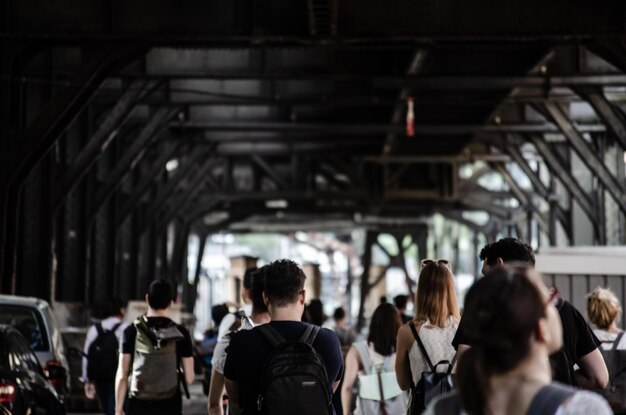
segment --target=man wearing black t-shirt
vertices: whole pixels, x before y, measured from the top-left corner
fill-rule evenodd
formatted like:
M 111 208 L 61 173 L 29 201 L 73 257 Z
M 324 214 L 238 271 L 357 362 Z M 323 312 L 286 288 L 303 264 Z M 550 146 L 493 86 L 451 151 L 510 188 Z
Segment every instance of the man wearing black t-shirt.
M 146 301 L 149 307 L 147 315 L 147 324 L 149 328 L 163 328 L 171 326 L 173 322 L 168 317 L 168 311 L 173 302 L 175 292 L 172 283 L 164 279 L 159 279 L 151 283 L 146 296 Z M 119 364 L 116 379 L 116 415 L 125 415 L 123 407 L 128 389 L 128 379 L 130 374 L 135 347 L 135 342 L 137 335 L 137 329 L 133 323 L 124 330 L 121 348 Z M 182 415 L 182 397 L 179 389 L 175 395 L 170 398 L 158 400 L 147 400 L 130 397 L 128 404 L 128 415 Z M 176 328 L 184 337 L 176 342 L 176 356 L 184 375 L 184 381 L 190 384 L 194 381 L 193 348 L 189 332 L 182 325 L 176 325 Z M 178 376 L 177 373 L 169 374 L 163 373 L 163 376 Z
M 559 312 L 563 328 L 563 348 L 559 351 L 550 356 L 554 374 L 554 380 L 582 387 L 586 389 L 604 389 L 608 383 L 608 371 L 599 348 L 600 342 L 597 338 L 580 313 L 572 304 L 560 298 L 556 306 Z M 480 258 L 483 262 L 482 274 L 486 276 L 492 267 L 501 266 L 506 263 L 518 263 L 535 267 L 535 257 L 531 247 L 527 244 L 515 238 L 504 238 L 494 243 L 486 245 L 480 252 Z M 453 347 L 461 353 L 471 346 L 473 342 L 471 333 L 465 333 L 463 319 L 462 318 L 452 343 Z M 574 372 L 574 364 L 578 365 L 581 370 Z
M 271 345 L 256 326 L 253 330 L 240 331 L 233 336 L 230 343 L 224 369 L 224 373 L 229 400 L 230 414 L 245 413 L 243 414 L 256 413 L 259 382 L 263 366 L 272 349 Z M 302 335 L 308 325 L 301 322 L 306 298 L 304 287 L 305 275 L 295 263 L 289 260 L 279 260 L 266 266 L 264 299 L 268 307 L 271 318 L 270 324 L 288 341 L 297 341 Z M 338 339 L 334 332 L 322 328 L 315 339 L 313 346 L 323 359 L 329 382 L 329 393 L 336 389 L 342 374 L 343 360 Z

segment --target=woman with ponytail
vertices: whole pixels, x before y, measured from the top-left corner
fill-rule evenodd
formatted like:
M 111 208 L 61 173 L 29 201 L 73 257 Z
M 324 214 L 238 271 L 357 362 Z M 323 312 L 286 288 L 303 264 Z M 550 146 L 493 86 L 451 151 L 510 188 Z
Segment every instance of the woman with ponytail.
M 551 382 L 551 369 L 548 356 L 562 347 L 562 327 L 554 303 L 558 298 L 558 292 L 548 290 L 538 275 L 528 268 L 520 267 L 499 267 L 492 270 L 472 287 L 466 296 L 464 318 L 467 333 L 471 335 L 472 347 L 461 356 L 456 373 L 456 385 L 458 392 L 432 403 L 427 409 L 426 414 L 511 415 L 572 415 L 579 414 L 608 415 L 612 413 L 606 401 L 596 394 Z

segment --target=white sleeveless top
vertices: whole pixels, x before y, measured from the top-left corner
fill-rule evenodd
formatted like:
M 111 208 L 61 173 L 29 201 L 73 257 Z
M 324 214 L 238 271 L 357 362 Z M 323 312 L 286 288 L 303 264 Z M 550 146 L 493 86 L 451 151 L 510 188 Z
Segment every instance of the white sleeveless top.
M 421 326 L 418 332 L 420 338 L 428 354 L 433 365 L 435 365 L 442 360 L 446 360 L 451 361 L 456 352 L 452 345 L 452 341 L 458 327 L 458 321 L 454 322 L 451 321 L 445 328 L 434 327 L 430 326 L 429 320 Z M 409 359 L 412 376 L 415 385 L 420 380 L 422 372 L 430 370 L 415 339 L 409 353 Z M 444 372 L 448 370 L 448 365 L 440 365 L 437 369 L 438 372 Z

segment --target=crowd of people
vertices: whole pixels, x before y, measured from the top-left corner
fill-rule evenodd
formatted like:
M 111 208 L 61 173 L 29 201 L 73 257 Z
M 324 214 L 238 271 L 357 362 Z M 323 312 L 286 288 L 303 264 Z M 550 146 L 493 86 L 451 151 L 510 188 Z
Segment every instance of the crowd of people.
M 587 314 L 594 328 L 590 327 L 579 310 L 561 297 L 555 288 L 548 288 L 534 269 L 535 257 L 529 244 L 507 237 L 482 248 L 483 276 L 469 290 L 461 313 L 450 263 L 444 259 L 422 259 L 415 297 L 396 296 L 391 303 L 383 302 L 375 309 L 365 333 L 358 333 L 349 325 L 346 310 L 339 306 L 329 320 L 319 299 L 308 301 L 303 270 L 291 260 L 279 260 L 244 274 L 242 295 L 246 306 L 234 314 L 224 305 L 213 307 L 215 329 L 209 331 L 199 349 L 205 358 L 207 405 L 208 414 L 375 414 L 389 415 L 418 414 L 589 414 L 600 415 L 618 413 L 626 404 L 626 389 L 619 380 L 626 370 L 626 341 L 618 324 L 623 310 L 611 290 L 599 287 L 587 296 Z M 122 326 L 119 308 L 91 330 L 84 350 L 87 355 L 100 332 L 117 332 L 121 346 L 116 380 L 90 380 L 89 359 L 85 359 L 84 377 L 86 395 L 99 397 L 107 414 L 181 414 L 184 387 L 194 380 L 192 340 L 187 330 L 166 317 L 175 295 L 174 286 L 163 278 L 152 282 L 145 297 L 150 311 L 132 324 Z M 407 316 L 407 302 L 413 301 L 413 315 Z

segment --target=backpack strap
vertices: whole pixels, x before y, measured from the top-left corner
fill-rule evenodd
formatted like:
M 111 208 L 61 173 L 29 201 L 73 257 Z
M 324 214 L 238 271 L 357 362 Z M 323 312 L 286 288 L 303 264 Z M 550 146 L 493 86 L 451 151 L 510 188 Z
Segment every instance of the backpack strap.
M 431 372 L 434 371 L 434 367 L 426 350 L 419 336 L 415 327 L 414 322 L 410 322 L 410 327 L 412 332 L 428 366 L 429 367 Z
M 100 322 L 95 325 L 98 335 L 99 336 L 103 334 L 104 332 L 104 330 L 101 323 Z
M 371 374 L 373 365 L 370 358 L 367 343 L 366 341 L 360 341 L 353 344 L 358 354 L 363 367 L 366 374 Z
M 107 331 L 114 333 L 115 333 L 121 325 L 122 323 L 122 321 L 119 322 L 113 326 L 110 330 Z
M 299 341 L 307 344 L 313 347 L 313 343 L 320 329 L 320 327 L 316 325 L 310 324 L 308 324 L 304 332 L 300 338 Z
M 527 412 L 528 415 L 550 415 L 555 414 L 564 401 L 565 401 L 575 393 L 575 389 L 557 383 L 553 383 L 545 386 L 540 389 L 532 400 L 532 401 Z
M 270 324 L 264 324 L 257 327 L 258 329 L 265 338 L 269 341 L 271 345 L 275 348 L 282 344 L 286 342 L 283 336 Z
M 617 348 L 624 334 L 623 330 L 622 332 L 618 333 L 617 337 L 616 338 L 613 343 L 612 350 L 617 350 Z

